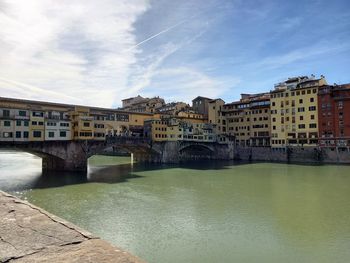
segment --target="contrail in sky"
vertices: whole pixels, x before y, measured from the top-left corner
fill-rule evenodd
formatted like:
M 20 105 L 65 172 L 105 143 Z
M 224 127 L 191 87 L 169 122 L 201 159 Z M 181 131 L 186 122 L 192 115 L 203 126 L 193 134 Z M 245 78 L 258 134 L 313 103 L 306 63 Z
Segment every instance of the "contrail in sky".
M 31 95 L 38 94 L 49 95 L 62 98 L 68 99 L 72 99 L 76 101 L 80 101 L 77 98 L 66 95 L 55 91 L 51 91 L 36 87 L 31 85 L 16 81 L 0 77 L 0 83 L 6 83 L 23 90 Z
M 164 30 L 163 30 L 156 34 L 140 42 L 126 50 L 126 51 L 130 51 L 143 44 L 158 36 L 171 30 L 181 25 L 187 21 L 187 20 L 188 19 L 184 20 Z

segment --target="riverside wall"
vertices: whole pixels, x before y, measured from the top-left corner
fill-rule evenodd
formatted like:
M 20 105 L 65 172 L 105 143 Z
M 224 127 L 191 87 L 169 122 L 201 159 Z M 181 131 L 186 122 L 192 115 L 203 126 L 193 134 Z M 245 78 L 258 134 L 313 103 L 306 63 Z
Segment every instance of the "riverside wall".
M 230 160 L 253 161 L 273 162 L 294 163 L 304 163 L 321 164 L 325 163 L 332 164 L 350 164 L 350 147 L 344 148 L 336 147 L 330 148 L 308 147 L 290 147 L 282 148 L 260 147 L 242 147 L 236 146 L 232 143 L 203 142 L 183 141 L 165 141 L 163 142 L 156 142 L 151 145 L 150 149 L 146 149 L 134 153 L 134 160 L 141 162 L 158 163 L 171 163 L 175 164 L 189 161 L 202 160 Z
M 307 147 L 291 147 L 285 148 L 275 149 L 268 147 L 236 147 L 234 150 L 234 159 L 238 160 L 247 161 L 259 161 L 274 162 L 297 163 L 302 163 L 325 164 L 350 164 L 350 148 L 329 148 Z

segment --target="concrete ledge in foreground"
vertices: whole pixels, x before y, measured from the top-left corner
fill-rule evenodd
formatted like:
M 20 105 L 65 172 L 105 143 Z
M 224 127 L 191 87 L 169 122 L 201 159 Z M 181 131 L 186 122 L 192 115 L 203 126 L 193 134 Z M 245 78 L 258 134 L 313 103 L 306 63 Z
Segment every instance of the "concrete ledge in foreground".
M 62 219 L 50 214 L 42 209 L 30 204 L 4 192 L 0 191 L 0 263 L 11 262 L 18 263 L 31 262 L 47 262 L 54 263 L 58 262 L 93 263 L 117 262 L 126 263 L 140 263 L 145 261 L 143 261 L 87 232 L 68 222 Z

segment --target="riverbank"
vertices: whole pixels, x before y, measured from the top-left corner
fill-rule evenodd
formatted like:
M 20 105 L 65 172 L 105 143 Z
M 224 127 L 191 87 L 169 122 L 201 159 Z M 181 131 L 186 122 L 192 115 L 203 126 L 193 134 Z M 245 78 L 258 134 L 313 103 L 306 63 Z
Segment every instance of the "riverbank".
M 0 263 L 11 262 L 49 262 L 53 263 L 64 262 L 106 262 L 141 263 L 143 261 L 97 237 L 82 229 L 27 202 L 21 200 L 0 190 Z

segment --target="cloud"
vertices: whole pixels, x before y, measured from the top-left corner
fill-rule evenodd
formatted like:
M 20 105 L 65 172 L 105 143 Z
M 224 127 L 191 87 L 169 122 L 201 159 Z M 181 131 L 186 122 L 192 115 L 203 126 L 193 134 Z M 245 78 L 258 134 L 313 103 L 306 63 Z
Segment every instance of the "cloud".
M 148 96 L 167 95 L 166 98 L 170 101 L 180 101 L 184 100 L 189 103 L 196 97 L 199 95 L 213 98 L 217 98 L 224 95 L 226 93 L 231 89 L 235 87 L 240 83 L 239 79 L 234 77 L 226 78 L 212 77 L 200 71 L 186 67 L 179 67 L 177 68 L 169 68 L 157 70 L 150 82 L 149 89 L 145 89 L 144 94 Z
M 176 44 L 172 42 L 169 42 L 160 46 L 156 53 L 152 53 L 142 61 L 135 65 L 133 69 L 133 72 L 130 77 L 128 86 L 130 87 L 125 97 L 132 96 L 137 93 L 139 93 L 145 88 L 151 85 L 152 80 L 155 75 L 159 74 L 159 69 L 163 64 L 165 60 L 179 50 L 190 44 L 196 40 L 204 34 L 206 29 L 202 29 L 196 34 L 179 43 Z M 171 85 L 171 79 L 168 84 L 162 83 L 166 85 Z M 170 95 L 166 93 L 167 97 Z
M 246 67 L 254 68 L 258 70 L 272 70 L 289 65 L 294 64 L 301 61 L 307 61 L 314 58 L 332 54 L 346 51 L 350 49 L 350 45 L 348 43 L 338 44 L 336 45 L 325 42 L 321 42 L 323 43 L 318 43 L 308 47 L 300 48 L 295 49 L 290 51 L 283 54 L 264 57 L 259 62 L 249 63 L 243 66 Z
M 25 1 L 15 0 L 2 1 L 0 16 L 0 76 L 3 80 L 0 89 L 2 96 L 19 97 L 34 99 L 41 99 L 71 103 L 89 104 L 99 106 L 111 106 L 116 100 L 120 100 L 122 94 L 127 88 L 127 81 L 132 66 L 136 61 L 136 54 L 140 51 L 136 49 L 126 53 L 121 51 L 128 49 L 136 44 L 134 32 L 134 22 L 150 7 L 147 0 L 100 0 L 97 5 L 95 1 L 72 0 L 68 1 L 40 0 Z M 5 84 L 4 80 L 11 80 Z M 33 87 L 32 91 L 27 87 Z

